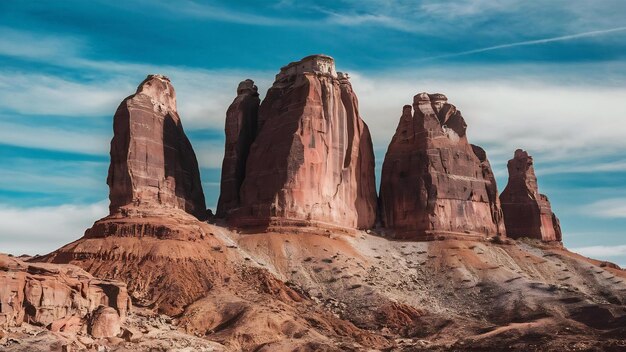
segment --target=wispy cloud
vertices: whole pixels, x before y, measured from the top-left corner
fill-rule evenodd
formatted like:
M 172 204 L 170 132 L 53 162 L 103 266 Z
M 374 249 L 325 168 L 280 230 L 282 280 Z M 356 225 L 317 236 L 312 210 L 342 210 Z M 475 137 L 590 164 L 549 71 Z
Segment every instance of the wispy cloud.
M 73 152 L 75 153 L 95 155 L 106 155 L 108 152 L 108 141 L 112 138 L 108 135 L 101 134 L 99 130 L 76 131 L 72 131 L 62 127 L 55 127 L 36 125 L 29 125 L 0 121 L 0 143 L 29 148 L 36 148 L 48 150 Z
M 626 256 L 626 245 L 616 245 L 614 246 L 591 246 L 574 248 L 570 249 L 575 252 L 579 253 L 588 257 L 595 258 L 619 257 Z
M 37 59 L 43 57 L 60 59 L 65 56 L 70 55 L 76 55 L 79 49 L 83 47 L 83 42 L 76 37 L 66 36 L 57 36 L 41 33 L 17 30 L 6 26 L 0 26 L 0 55 L 30 59 Z
M 580 212 L 586 214 L 596 217 L 601 218 L 613 219 L 626 218 L 626 198 L 614 198 L 610 199 L 606 199 L 595 202 L 585 206 L 581 207 Z
M 112 115 L 122 98 L 132 93 L 133 87 L 127 80 L 117 80 L 110 77 L 89 81 L 76 81 L 49 74 L 31 73 L 16 73 L 6 69 L 0 69 L 0 108 L 5 111 L 11 111 L 23 114 L 46 115 L 79 116 L 79 117 L 90 116 Z M 36 59 L 44 59 L 47 57 L 43 56 Z
M 517 47 L 544 44 L 556 42 L 566 41 L 584 38 L 605 35 L 613 33 L 626 31 L 626 26 L 624 27 L 619 27 L 601 30 L 597 30 L 586 32 L 560 36 L 545 38 L 534 40 L 521 41 L 476 49 L 465 51 L 448 54 L 434 56 L 418 59 L 417 62 L 428 61 L 447 58 L 451 58 L 475 54 L 492 51 Z
M 425 70 L 416 72 L 365 74 L 353 73 L 353 86 L 359 97 L 362 116 L 371 127 L 376 147 L 384 150 L 395 130 L 403 104 L 412 104 L 412 97 L 419 92 L 441 92 L 446 94 L 450 102 L 461 110 L 468 124 L 468 135 L 472 143 L 486 146 L 490 158 L 506 161 L 518 147 L 531 151 L 539 165 L 546 165 L 557 160 L 564 164 L 568 162 L 575 164 L 582 158 L 603 155 L 616 155 L 618 150 L 626 150 L 626 125 L 616 123 L 616 118 L 626 115 L 626 105 L 616 103 L 626 100 L 626 89 L 598 84 L 582 86 L 539 77 L 526 77 L 492 78 L 488 70 L 478 77 L 469 77 L 432 74 Z M 590 169 L 621 170 L 621 165 L 592 160 L 586 167 Z M 547 172 L 574 172 L 582 168 L 571 168 L 562 170 L 552 169 Z M 611 106 L 610 113 L 598 113 L 602 106 Z M 473 67 L 472 71 L 481 72 L 481 67 Z M 514 68 L 502 68 L 510 71 Z
M 72 195 L 83 198 L 87 193 L 98 192 L 106 193 L 106 172 L 109 162 L 78 161 L 47 159 L 14 158 L 2 160 L 11 166 L 0 168 L 0 189 L 24 192 L 34 192 L 55 195 L 62 199 L 66 199 Z
M 64 205 L 48 207 L 18 208 L 0 204 L 0 252 L 19 254 L 44 254 L 56 249 L 61 245 L 75 240 L 81 236 L 84 232 L 95 220 L 104 216 L 108 213 L 108 201 L 103 201 L 87 205 Z

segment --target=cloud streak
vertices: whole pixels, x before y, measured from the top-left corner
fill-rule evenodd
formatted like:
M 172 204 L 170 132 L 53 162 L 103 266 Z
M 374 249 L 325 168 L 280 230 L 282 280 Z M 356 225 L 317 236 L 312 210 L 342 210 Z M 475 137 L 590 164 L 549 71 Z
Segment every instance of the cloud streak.
M 613 246 L 592 246 L 573 248 L 571 250 L 578 253 L 588 257 L 595 258 L 619 257 L 626 256 L 626 245 L 617 245 Z
M 626 31 L 626 26 L 602 30 L 598 30 L 574 34 L 547 38 L 510 43 L 487 47 L 465 51 L 428 57 L 416 60 L 420 62 L 449 58 L 471 55 L 486 52 L 517 47 L 544 44 L 556 42 L 566 41 L 584 38 L 597 36 Z
M 581 213 L 589 214 L 595 217 L 607 219 L 626 219 L 626 198 L 613 198 L 611 199 L 607 199 L 601 200 L 585 206 L 580 209 Z

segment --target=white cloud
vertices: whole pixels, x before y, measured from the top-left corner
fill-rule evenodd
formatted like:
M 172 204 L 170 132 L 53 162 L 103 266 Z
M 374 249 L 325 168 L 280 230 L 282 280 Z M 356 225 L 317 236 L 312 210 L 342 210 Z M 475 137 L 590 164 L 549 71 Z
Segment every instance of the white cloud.
M 450 78 L 451 73 L 460 71 L 451 71 L 437 79 L 432 77 L 432 72 L 418 70 L 401 74 L 380 73 L 375 75 L 353 74 L 353 86 L 359 98 L 361 114 L 370 127 L 376 148 L 384 150 L 395 131 L 403 105 L 412 103 L 412 97 L 421 91 L 446 93 L 450 102 L 462 111 L 468 125 L 468 135 L 470 142 L 488 147 L 487 152 L 492 160 L 505 160 L 511 157 L 515 149 L 522 148 L 533 154 L 538 165 L 555 161 L 572 162 L 584 157 L 603 155 L 615 155 L 617 150 L 626 150 L 626 124 L 618 122 L 626 117 L 626 105 L 620 103 L 626 100 L 626 88 L 593 84 L 575 84 L 548 79 L 511 77 L 507 80 L 490 78 L 488 70 L 482 78 L 464 78 L 462 74 Z M 603 165 L 607 170 L 618 166 Z M 480 72 L 480 68 L 472 68 Z
M 35 33 L 16 30 L 8 27 L 0 26 L 0 55 L 32 59 L 38 59 L 42 57 L 60 59 L 65 56 L 76 54 L 82 43 L 78 38 L 66 36 L 51 36 L 40 33 Z
M 39 148 L 47 150 L 64 151 L 95 155 L 104 155 L 108 153 L 108 143 L 111 136 L 99 134 L 100 131 L 73 131 L 65 129 L 61 127 L 55 127 L 35 125 L 22 125 L 22 124 L 0 121 L 0 142 L 11 145 L 32 148 Z
M 28 115 L 53 115 L 78 117 L 105 116 L 113 116 L 120 102 L 126 97 L 134 93 L 138 84 L 144 79 L 147 74 L 156 73 L 164 74 L 170 78 L 176 90 L 178 107 L 185 129 L 216 128 L 223 126 L 226 110 L 236 95 L 236 87 L 240 81 L 251 77 L 260 85 L 268 86 L 274 73 L 250 71 L 187 69 L 178 67 L 99 62 L 95 61 L 75 60 L 79 68 L 99 69 L 100 78 L 87 81 L 75 81 L 55 76 L 29 73 L 16 74 L 9 71 L 0 69 L 0 106 L 3 110 Z
M 33 73 L 14 73 L 8 70 L 0 70 L 0 105 L 2 109 L 17 112 L 22 114 L 45 115 L 56 115 L 82 117 L 90 116 L 113 115 L 119 103 L 126 96 L 131 94 L 133 89 L 127 80 L 100 79 L 96 81 L 84 82 L 73 81 L 56 76 Z
M 81 237 L 85 230 L 92 225 L 94 221 L 108 214 L 108 201 L 102 201 L 94 204 L 82 205 L 64 205 L 48 207 L 18 208 L 4 204 L 0 204 L 0 252 L 12 253 L 17 255 L 25 253 L 30 255 L 47 253 Z
M 626 218 L 626 198 L 614 198 L 610 199 L 606 199 L 595 202 L 580 208 L 580 213 L 588 214 L 595 217 L 602 218 Z
M 508 12 L 519 7 L 519 2 L 514 0 L 501 0 L 497 1 L 489 0 L 455 0 L 446 2 L 436 1 L 422 1 L 418 8 L 430 15 L 450 19 L 456 19 L 460 17 L 467 17 L 479 15 L 483 15 L 487 13 L 492 14 L 502 12 Z
M 203 140 L 205 141 L 195 142 L 194 145 L 194 150 L 197 155 L 198 161 L 199 166 L 203 168 L 221 168 L 223 159 L 224 151 L 224 145 L 222 140 Z
M 600 246 L 593 246 L 573 248 L 572 247 L 571 251 L 576 252 L 588 257 L 595 258 L 617 257 L 626 256 L 626 245 L 603 246 L 599 245 Z

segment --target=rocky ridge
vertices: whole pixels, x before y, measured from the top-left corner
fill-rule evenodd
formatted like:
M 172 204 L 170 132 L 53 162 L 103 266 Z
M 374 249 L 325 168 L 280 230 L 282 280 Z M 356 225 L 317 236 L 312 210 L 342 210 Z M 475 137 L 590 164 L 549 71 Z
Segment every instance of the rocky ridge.
M 29 324 L 0 331 L 0 346 L 7 351 L 67 350 L 71 348 L 118 351 L 161 349 L 224 351 L 381 351 L 513 350 L 524 351 L 622 350 L 626 345 L 626 273 L 615 265 L 592 260 L 567 251 L 558 241 L 504 238 L 503 233 L 495 180 L 484 150 L 467 142 L 463 117 L 442 95 L 417 95 L 415 113 L 407 106 L 385 161 L 390 176 L 384 193 L 399 186 L 393 181 L 412 175 L 407 190 L 422 189 L 427 203 L 436 205 L 435 214 L 417 213 L 419 222 L 428 217 L 434 236 L 421 237 L 419 227 L 372 228 L 371 209 L 376 209 L 375 203 L 363 202 L 369 229 L 360 232 L 358 204 L 351 202 L 353 214 L 337 223 L 332 212 L 310 213 L 310 200 L 325 199 L 342 211 L 349 208 L 341 199 L 359 200 L 355 178 L 342 178 L 357 171 L 367 182 L 370 168 L 367 156 L 371 149 L 356 108 L 356 99 L 345 74 L 336 73 L 332 59 L 315 55 L 284 67 L 259 110 L 257 135 L 251 144 L 238 205 L 225 212 L 235 225 L 251 225 L 242 220 L 290 222 L 290 227 L 247 227 L 245 231 L 200 221 L 177 198 L 167 197 L 155 200 L 153 190 L 132 193 L 138 200 L 118 208 L 87 231 L 83 237 L 45 256 L 31 259 L 30 263 L 56 268 L 70 262 L 101 278 L 125 281 L 134 309 L 119 326 L 109 320 L 112 312 L 104 306 L 89 316 L 89 330 L 75 334 L 41 330 Z M 255 104 L 253 82 L 243 81 L 227 118 L 227 144 L 224 164 L 231 165 L 224 179 L 238 181 L 236 170 L 243 156 L 235 141 L 243 135 L 250 135 L 239 121 L 255 119 L 238 101 L 249 100 L 253 111 Z M 258 210 L 272 205 L 265 198 L 249 197 L 245 187 L 250 170 L 261 173 L 260 147 L 272 149 L 265 176 L 286 175 L 292 181 L 269 184 L 269 189 L 285 195 L 268 217 Z M 353 198 L 329 199 L 309 181 L 322 176 L 341 183 L 334 185 Z M 423 210 L 413 191 L 405 191 L 409 203 L 398 202 L 398 189 L 390 199 L 396 210 Z M 330 147 L 325 162 L 315 158 L 320 140 Z M 170 89 L 165 83 L 149 94 L 168 97 Z M 284 142 L 291 145 L 307 145 L 302 155 L 296 149 L 282 150 Z M 158 167 L 151 177 L 145 184 L 159 184 L 161 172 Z M 340 139 L 350 136 L 350 118 L 361 139 Z M 130 146 L 135 138 L 165 138 L 157 135 L 130 135 Z M 337 156 L 343 156 L 343 168 L 334 168 Z M 237 217 L 240 210 L 260 217 Z M 232 190 L 229 186 L 225 199 L 235 200 Z M 468 233 L 460 228 L 462 221 L 468 221 Z M 119 331 L 117 337 L 97 338 Z M 436 182 L 426 187 L 429 174 Z M 264 182 L 253 192 L 263 192 Z M 417 221 L 406 226 L 422 226 Z M 178 183 L 179 175 L 169 179 Z
M 77 332 L 83 329 L 98 329 L 101 333 L 99 337 L 108 337 L 117 335 L 114 325 L 119 325 L 129 313 L 131 303 L 127 293 L 126 284 L 116 281 L 98 279 L 80 268 L 72 265 L 55 265 L 44 263 L 27 263 L 17 258 L 0 254 L 0 329 L 19 326 L 25 323 L 45 327 L 53 331 Z M 109 319 L 105 322 L 92 317 L 104 308 L 108 311 Z

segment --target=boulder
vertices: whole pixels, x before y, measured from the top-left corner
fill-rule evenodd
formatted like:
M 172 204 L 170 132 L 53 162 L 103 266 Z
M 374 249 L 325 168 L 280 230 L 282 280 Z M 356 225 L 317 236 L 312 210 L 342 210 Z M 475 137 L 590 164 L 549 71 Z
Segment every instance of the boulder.
M 257 87 L 252 80 L 247 79 L 239 84 L 237 91 L 237 96 L 227 110 L 225 128 L 225 150 L 223 162 L 220 189 L 220 195 L 217 207 L 216 217 L 224 217 L 232 210 L 240 206 L 240 189 L 246 173 L 246 163 L 250 149 L 257 132 L 258 113 L 260 101 Z
M 121 320 L 116 310 L 105 306 L 99 306 L 90 316 L 88 330 L 89 334 L 95 338 L 107 338 L 117 336 L 121 330 Z
M 376 197 L 373 149 L 369 130 L 359 114 L 358 101 L 350 83 L 348 75 L 336 72 L 333 58 L 323 55 L 313 55 L 283 67 L 259 108 L 258 129 L 247 160 L 244 180 L 240 190 L 240 206 L 231 218 L 233 224 L 242 227 L 268 224 L 275 220 L 292 222 L 300 225 L 317 224 L 327 224 L 351 228 L 368 228 L 373 226 L 376 218 Z
M 505 234 L 495 179 L 485 152 L 482 148 L 469 144 L 466 133 L 467 125 L 460 111 L 453 105 L 448 103 L 446 95 L 421 93 L 414 97 L 413 106 L 405 105 L 397 129 L 389 146 L 383 163 L 380 194 L 380 207 L 381 222 L 392 237 L 408 239 L 432 239 L 445 234 L 468 236 L 489 236 Z
M 533 159 L 526 151 L 519 149 L 515 151 L 513 159 L 509 160 L 507 166 L 509 174 L 508 184 L 500 196 L 507 234 L 513 238 L 527 237 L 547 241 L 562 241 L 562 235 L 559 220 L 552 211 L 548 196 L 539 193 L 537 181 L 533 165 Z
M 149 75 L 138 87 L 136 93 L 123 100 L 114 116 L 114 136 L 111 142 L 111 161 L 107 180 L 110 190 L 110 211 L 111 215 L 137 209 L 162 208 L 174 208 L 181 209 L 201 219 L 206 215 L 206 209 L 197 160 L 192 147 L 184 132 L 176 107 L 176 95 L 172 85 L 167 77 L 160 75 Z

